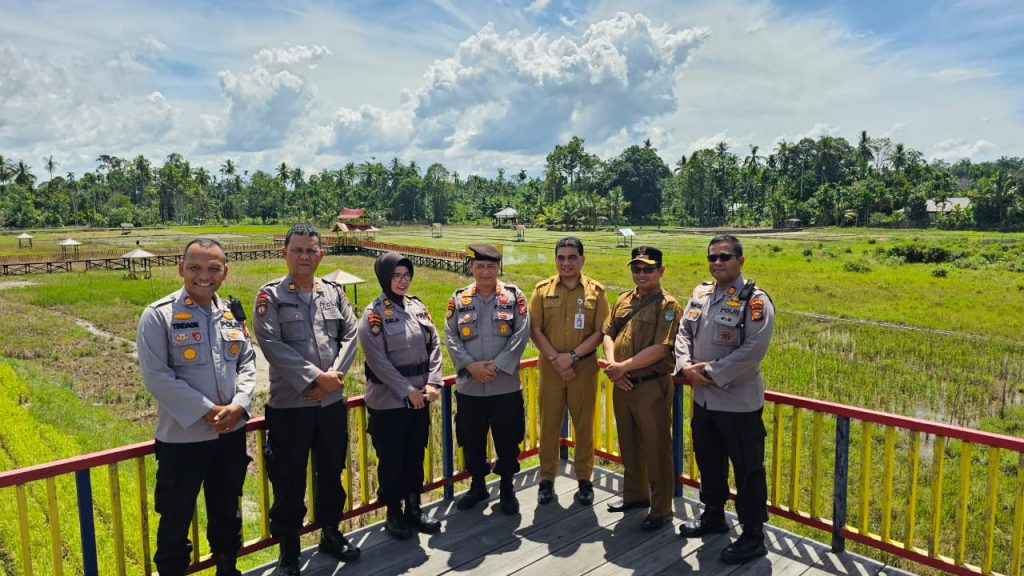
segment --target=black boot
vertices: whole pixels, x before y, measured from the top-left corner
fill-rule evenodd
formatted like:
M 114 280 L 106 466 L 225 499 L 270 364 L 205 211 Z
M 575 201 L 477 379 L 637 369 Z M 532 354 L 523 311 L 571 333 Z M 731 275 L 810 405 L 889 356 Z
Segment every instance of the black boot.
M 456 506 L 459 510 L 468 510 L 473 508 L 480 502 L 487 500 L 489 496 L 484 477 L 474 477 L 469 490 L 457 499 Z
M 237 554 L 234 552 L 229 552 L 225 553 L 219 553 L 214 555 L 216 569 L 215 576 L 242 576 L 242 574 L 236 567 L 236 560 Z
M 499 491 L 500 508 L 503 513 L 507 515 L 516 515 L 519 511 L 519 503 L 515 493 L 512 476 L 504 476 L 500 482 L 500 493 Z
M 332 556 L 338 560 L 345 562 L 358 560 L 361 554 L 361 550 L 357 545 L 350 543 L 338 529 L 321 527 L 321 539 L 317 549 L 322 553 Z
M 705 505 L 705 508 L 698 519 L 684 522 L 679 528 L 679 534 L 686 538 L 697 538 L 709 534 L 717 534 L 729 532 L 730 528 L 725 517 L 724 508 L 719 506 Z
M 411 493 L 407 495 L 405 503 L 405 517 L 409 525 L 423 533 L 432 534 L 439 532 L 441 529 L 441 523 L 430 515 L 422 511 L 420 503 L 420 493 Z
M 299 557 L 301 552 L 299 537 L 298 533 L 290 533 L 279 537 L 279 543 L 280 553 L 279 557 L 278 568 L 275 574 L 282 576 L 300 576 Z
M 399 504 L 392 504 L 387 506 L 387 511 L 385 525 L 385 530 L 394 538 L 398 540 L 405 540 L 411 537 L 413 533 L 409 524 Z

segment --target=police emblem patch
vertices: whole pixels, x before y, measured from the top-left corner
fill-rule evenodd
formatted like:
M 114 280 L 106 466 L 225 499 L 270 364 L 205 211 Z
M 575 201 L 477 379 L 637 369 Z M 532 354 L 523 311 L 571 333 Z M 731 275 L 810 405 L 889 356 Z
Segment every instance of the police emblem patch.
M 190 338 L 189 334 L 185 333 L 180 333 L 175 335 L 175 340 L 178 342 L 185 342 L 189 340 Z
M 186 296 L 183 301 L 184 304 L 188 306 L 192 306 L 194 303 L 191 297 Z
M 384 316 L 392 316 L 394 313 L 393 309 L 387 308 L 382 312 Z
M 191 347 L 188 347 L 183 350 L 182 355 L 183 359 L 188 360 L 192 360 L 196 358 L 197 352 L 195 348 Z
M 197 331 L 192 333 L 192 337 L 196 342 L 201 341 L 202 337 L 202 333 Z
M 750 314 L 750 320 L 754 322 L 762 321 L 764 317 L 764 301 L 758 297 L 757 299 L 753 299 L 749 302 Z
M 524 296 L 520 295 L 517 299 L 517 304 L 518 310 L 520 315 L 526 316 L 528 312 L 528 307 L 527 302 Z
M 665 321 L 670 322 L 674 320 L 675 314 L 674 309 L 672 308 L 668 308 L 664 313 L 664 317 Z
M 260 291 L 257 295 L 255 309 L 256 315 L 261 317 L 264 316 L 267 311 L 268 306 L 269 302 L 269 293 Z
M 461 330 L 461 334 L 468 337 L 472 332 L 471 328 L 468 326 L 464 326 Z
M 371 334 L 375 335 L 375 336 L 380 334 L 382 329 L 382 318 L 378 313 L 374 312 L 367 313 L 367 321 L 369 325 Z
M 499 333 L 500 334 L 504 335 L 508 333 L 509 332 L 509 328 L 508 324 L 504 323 L 500 324 L 498 329 Z
M 229 346 L 229 353 L 231 356 L 235 356 L 239 353 L 240 346 L 237 342 L 233 343 Z
M 472 298 L 467 296 L 462 296 L 461 301 L 462 305 L 468 305 L 472 304 Z
M 454 299 L 450 299 L 447 306 L 446 315 L 446 319 L 450 319 L 453 315 L 456 307 Z
M 688 320 L 696 320 L 700 315 L 702 311 L 698 308 L 692 308 L 687 311 L 686 318 Z

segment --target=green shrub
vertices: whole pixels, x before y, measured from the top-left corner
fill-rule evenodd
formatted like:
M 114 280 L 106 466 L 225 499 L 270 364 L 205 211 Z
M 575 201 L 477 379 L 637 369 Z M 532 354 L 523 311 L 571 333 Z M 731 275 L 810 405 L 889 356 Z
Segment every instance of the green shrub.
M 866 261 L 862 260 L 858 260 L 856 261 L 849 261 L 844 264 L 844 270 L 849 272 L 862 273 L 872 272 L 872 268 Z
M 931 271 L 931 276 L 938 278 L 946 278 L 948 274 L 947 270 L 941 267 L 937 267 Z

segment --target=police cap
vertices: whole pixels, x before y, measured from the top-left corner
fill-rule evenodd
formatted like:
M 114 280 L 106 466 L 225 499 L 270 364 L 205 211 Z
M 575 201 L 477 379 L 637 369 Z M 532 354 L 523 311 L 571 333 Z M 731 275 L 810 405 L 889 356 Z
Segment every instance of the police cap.
M 641 246 L 633 248 L 631 255 L 631 259 L 628 264 L 632 264 L 635 262 L 640 262 L 649 265 L 653 265 L 660 268 L 662 265 L 662 251 L 656 248 L 648 246 Z
M 469 258 L 473 260 L 484 261 L 501 262 L 502 258 L 501 254 L 495 246 L 491 244 L 476 244 L 467 246 L 467 251 Z

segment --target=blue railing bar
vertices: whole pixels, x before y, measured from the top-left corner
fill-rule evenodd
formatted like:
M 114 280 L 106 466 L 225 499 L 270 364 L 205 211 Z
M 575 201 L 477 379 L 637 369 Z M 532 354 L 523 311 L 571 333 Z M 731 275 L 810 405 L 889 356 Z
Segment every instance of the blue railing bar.
M 450 386 L 443 386 L 441 390 L 441 414 L 442 472 L 446 481 L 443 490 L 443 499 L 448 500 L 454 499 L 454 468 L 452 422 L 452 394 Z
M 831 548 L 833 552 L 837 554 L 845 552 L 845 538 L 842 534 L 842 530 L 847 522 L 850 431 L 850 418 L 845 416 L 837 416 L 836 421 L 835 460 L 834 468 L 832 537 Z
M 85 576 L 98 576 L 98 569 L 92 495 L 90 469 L 75 471 L 77 499 L 83 564 L 83 569 Z

